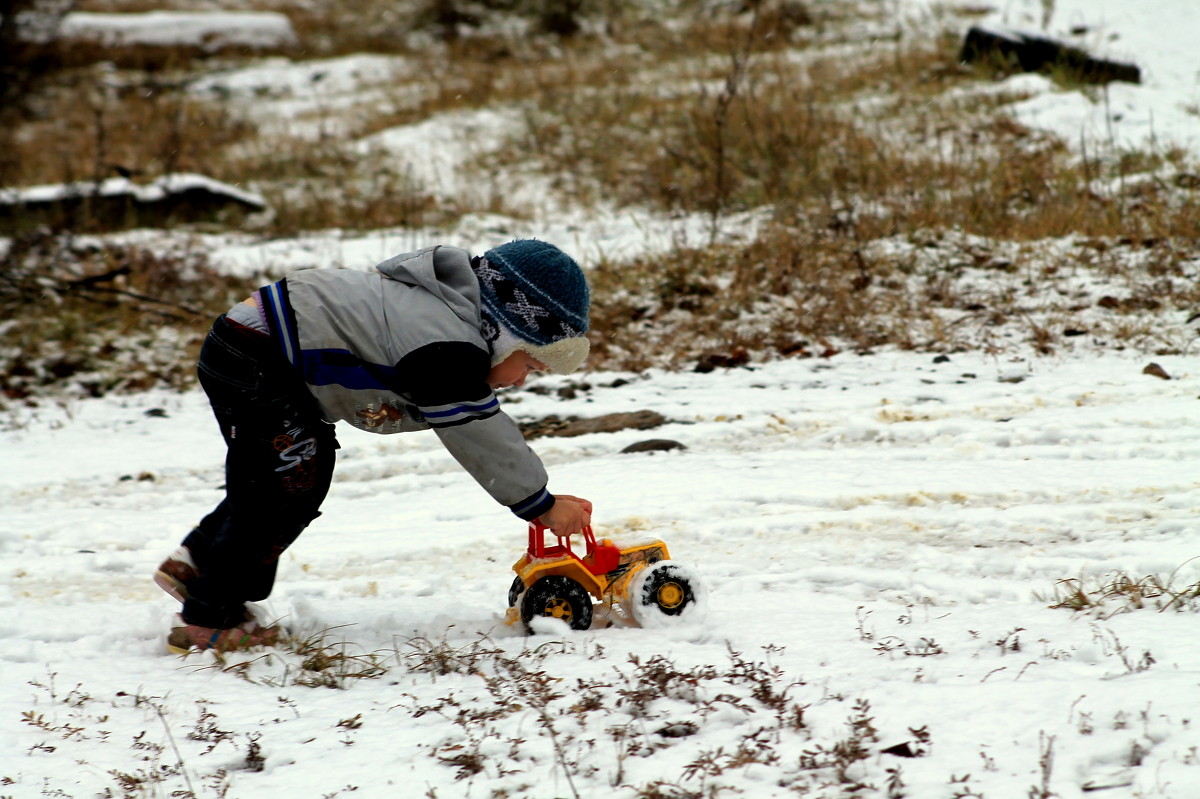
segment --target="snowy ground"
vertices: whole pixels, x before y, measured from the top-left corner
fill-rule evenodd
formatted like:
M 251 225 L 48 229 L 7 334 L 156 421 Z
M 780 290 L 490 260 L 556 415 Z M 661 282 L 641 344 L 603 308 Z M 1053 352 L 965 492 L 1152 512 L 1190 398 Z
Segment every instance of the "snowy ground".
M 707 609 L 663 630 L 598 625 L 579 634 L 549 626 L 531 638 L 503 624 L 505 595 L 525 531 L 457 468 L 431 435 L 376 437 L 345 429 L 335 485 L 323 515 L 289 552 L 264 614 L 319 642 L 306 651 L 167 657 L 162 646 L 174 607 L 149 581 L 154 566 L 220 497 L 221 442 L 201 394 L 149 394 L 7 411 L 0 422 L 0 797 L 398 797 L 823 797 L 1192 799 L 1200 794 L 1200 654 L 1193 603 L 1135 609 L 1118 596 L 1088 614 L 1049 608 L 1070 579 L 1097 589 L 1120 574 L 1181 588 L 1196 584 L 1200 378 L 1193 358 L 1090 352 L 1084 343 L 1055 357 L 882 353 L 795 361 L 707 374 L 584 375 L 591 388 L 570 399 L 525 390 L 505 399 L 519 419 L 653 409 L 672 421 L 660 430 L 535 441 L 558 490 L 592 498 L 600 531 L 616 537 L 659 536 L 708 586 Z M 1118 0 L 1012 0 L 983 21 L 1029 27 L 1053 6 L 1052 34 L 1086 22 L 1103 56 L 1134 57 L 1147 70 L 1145 87 L 1111 87 L 1107 105 L 1049 87 L 1021 107 L 1024 122 L 1054 129 L 1074 146 L 1082 134 L 1194 142 L 1197 98 L 1194 2 L 1165 0 L 1135 20 Z M 448 238 L 473 249 L 515 235 L 538 234 L 590 259 L 667 245 L 681 230 L 632 215 L 469 219 Z M 320 237 L 253 244 L 190 237 L 227 268 L 240 270 L 368 263 L 428 243 L 425 232 L 382 231 L 359 239 Z M 625 456 L 623 446 L 653 436 L 685 443 L 685 451 Z M 1173 380 L 1142 373 L 1155 359 Z
M 1185 359 L 1161 359 L 1171 381 L 1143 374 L 1145 358 L 1117 355 L 1017 362 L 964 354 L 936 364 L 929 355 L 886 355 L 796 361 L 706 375 L 652 373 L 616 387 L 616 375 L 590 375 L 592 389 L 571 400 L 525 391 L 507 401 L 517 417 L 653 409 L 673 420 L 658 430 L 536 441 L 558 489 L 593 498 L 604 533 L 659 536 L 701 574 L 709 592 L 706 614 L 667 629 L 552 629 L 530 638 L 503 624 L 504 597 L 524 531 L 453 465 L 430 434 L 378 438 L 345 430 L 339 472 L 325 514 L 287 555 L 275 594 L 262 609 L 304 635 L 321 632 L 379 669 L 377 677 L 338 677 L 331 691 L 293 654 L 165 657 L 162 640 L 174 607 L 147 579 L 160 557 L 219 496 L 221 447 L 198 394 L 77 403 L 4 433 L 0 570 L 5 578 L 0 644 L 6 687 L 0 697 L 0 796 L 170 796 L 176 790 L 230 796 L 577 796 L 796 795 L 800 787 L 829 786 L 812 795 L 888 795 L 1012 797 L 1043 786 L 1060 797 L 1191 797 L 1200 791 L 1200 733 L 1193 722 L 1200 689 L 1195 613 L 1146 609 L 1104 617 L 1048 608 L 1060 579 L 1109 580 L 1114 572 L 1194 584 L 1199 484 L 1190 465 L 1200 458 L 1199 380 Z M 678 439 L 686 450 L 628 456 L 620 448 L 648 436 Z M 449 675 L 426 670 L 436 652 L 451 662 Z M 918 758 L 881 753 L 904 742 Z M 862 757 L 836 760 L 857 739 Z M 255 746 L 263 758 L 260 772 L 246 766 Z

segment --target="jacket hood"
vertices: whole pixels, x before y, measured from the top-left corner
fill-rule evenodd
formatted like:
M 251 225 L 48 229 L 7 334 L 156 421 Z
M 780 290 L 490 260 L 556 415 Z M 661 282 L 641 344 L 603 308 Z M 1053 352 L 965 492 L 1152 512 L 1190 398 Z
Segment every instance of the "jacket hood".
M 421 287 L 438 297 L 462 319 L 475 329 L 479 328 L 481 321 L 479 284 L 471 267 L 470 256 L 467 251 L 451 246 L 437 245 L 420 250 L 395 256 L 377 265 L 376 269 L 388 278 L 409 285 Z

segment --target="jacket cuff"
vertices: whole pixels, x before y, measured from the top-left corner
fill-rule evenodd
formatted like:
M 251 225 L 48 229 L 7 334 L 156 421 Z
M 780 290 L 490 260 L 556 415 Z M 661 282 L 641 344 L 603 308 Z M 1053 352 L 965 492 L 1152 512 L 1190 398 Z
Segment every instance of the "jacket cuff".
M 533 521 L 549 510 L 555 504 L 556 498 L 544 488 L 522 501 L 508 506 L 514 514 L 526 521 Z

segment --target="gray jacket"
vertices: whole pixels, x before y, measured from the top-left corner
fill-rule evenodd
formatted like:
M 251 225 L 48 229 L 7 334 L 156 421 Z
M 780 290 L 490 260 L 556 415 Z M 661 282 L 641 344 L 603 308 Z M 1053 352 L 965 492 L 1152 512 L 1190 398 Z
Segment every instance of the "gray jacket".
M 262 305 L 273 334 L 305 379 L 328 421 L 343 420 L 365 431 L 385 434 L 433 428 L 446 448 L 491 496 L 525 520 L 538 517 L 553 505 L 543 464 L 526 443 L 514 420 L 500 410 L 499 401 L 485 380 L 492 364 L 490 348 L 481 331 L 480 291 L 468 253 L 456 247 L 438 246 L 396 256 L 378 265 L 374 272 L 339 269 L 301 270 L 261 290 Z

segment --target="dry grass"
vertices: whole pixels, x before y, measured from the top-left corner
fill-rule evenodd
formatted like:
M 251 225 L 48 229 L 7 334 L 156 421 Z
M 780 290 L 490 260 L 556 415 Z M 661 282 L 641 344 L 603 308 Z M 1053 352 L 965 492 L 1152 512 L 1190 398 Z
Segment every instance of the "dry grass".
M 150 76 L 142 82 L 110 87 L 80 77 L 77 82 L 60 88 L 44 100 L 46 115 L 25 124 L 0 160 L 0 182 L 8 186 L 95 180 L 117 176 L 119 167 L 138 176 L 155 176 L 177 172 L 197 172 L 233 181 L 224 152 L 230 146 L 256 135 L 252 124 L 234 118 L 218 105 L 191 101 L 182 93 L 178 84 L 161 82 Z
M 1105 618 L 1119 614 L 1152 607 L 1159 611 L 1196 611 L 1196 599 L 1200 597 L 1200 583 L 1177 584 L 1178 572 L 1189 564 L 1185 563 L 1174 572 L 1166 576 L 1152 574 L 1137 578 L 1123 572 L 1116 572 L 1090 579 L 1072 578 L 1060 580 L 1056 586 L 1050 607 L 1067 609 Z
M 593 270 L 594 299 L 591 368 L 636 370 L 658 365 L 703 370 L 779 357 L 817 357 L 849 348 L 863 353 L 882 346 L 943 352 L 974 348 L 1000 352 L 1020 345 L 1048 355 L 1077 341 L 1118 350 L 1129 347 L 1160 354 L 1185 352 L 1192 341 L 1187 331 L 1161 322 L 1164 314 L 1183 318 L 1200 305 L 1200 288 L 1194 278 L 1195 242 L 1094 238 L 1072 241 L 998 242 L 957 232 L 919 231 L 872 241 L 855 238 L 853 217 L 835 215 L 802 225 L 767 224 L 750 243 L 676 250 L 630 263 L 602 263 Z
M 769 208 L 757 238 L 741 244 L 687 241 L 664 255 L 595 266 L 594 368 L 636 369 L 653 364 L 713 364 L 889 345 L 933 349 L 1000 345 L 1000 330 L 1017 329 L 1017 340 L 1051 352 L 1069 329 L 1166 350 L 1177 345 L 1156 339 L 1150 320 L 1155 309 L 1188 309 L 1200 301 L 1187 265 L 1196 256 L 1200 219 L 1193 164 L 1186 153 L 1099 151 L 1076 157 L 1061 141 L 1021 126 L 1005 110 L 1015 96 L 976 91 L 990 77 L 957 64 L 958 38 L 949 34 L 881 40 L 852 59 L 820 45 L 854 35 L 833 14 L 865 14 L 855 7 L 765 1 L 740 14 L 683 1 L 673 22 L 613 0 L 571 36 L 545 35 L 547 9 L 571 12 L 571 5 L 489 0 L 490 10 L 431 0 L 399 22 L 397 7 L 378 0 L 358 0 L 351 6 L 299 8 L 265 3 L 258 8 L 286 11 L 299 31 L 304 58 L 365 51 L 402 53 L 405 67 L 389 88 L 387 103 L 328 112 L 331 123 L 353 121 L 344 135 L 315 138 L 264 132 L 223 104 L 186 93 L 183 68 L 203 67 L 181 55 L 149 72 L 73 67 L 40 99 L 41 117 L 9 131 L 0 156 L 0 183 L 11 185 L 90 179 L 111 175 L 116 164 L 150 178 L 171 170 L 194 170 L 260 191 L 275 211 L 263 233 L 287 236 L 314 229 L 449 228 L 472 212 L 522 213 L 488 193 L 448 198 L 419 183 L 388 154 L 365 155 L 353 147 L 361 137 L 449 112 L 500 107 L 518 110 L 527 124 L 504 149 L 477 157 L 481 175 L 540 170 L 572 204 L 623 205 L 708 216 L 714 235 L 736 213 Z M 1114 281 L 1107 296 L 1040 301 L 1082 270 Z M 523 19 L 528 27 L 518 34 L 485 33 L 488 14 Z M 145 10 L 133 0 L 96 3 L 105 10 Z M 880 252 L 879 241 L 904 242 L 909 254 Z M 425 37 L 420 47 L 394 33 L 399 28 Z M 1043 246 L 1071 236 L 1077 247 Z M 1102 320 L 1078 321 L 1100 307 Z
M 113 164 L 150 176 L 184 168 L 259 186 L 278 211 L 270 232 L 285 235 L 316 227 L 448 226 L 470 208 L 439 208 L 430 187 L 413 186 L 396 166 L 371 161 L 347 148 L 353 139 L 448 111 L 500 106 L 526 108 L 527 128 L 510 149 L 489 159 L 492 169 L 539 163 L 579 202 L 606 201 L 720 215 L 770 204 L 787 221 L 871 201 L 882 213 L 858 217 L 863 237 L 934 227 L 958 228 L 1000 238 L 1034 239 L 1076 232 L 1084 235 L 1189 236 L 1200 226 L 1194 205 L 1175 210 L 1156 192 L 1134 198 L 1098 193 L 1092 185 L 1181 159 L 1179 154 L 1125 154 L 1111 162 L 1072 159 L 1061 143 L 1025 129 L 1004 114 L 1004 95 L 944 100 L 946 89 L 970 86 L 980 76 L 957 65 L 957 38 L 944 34 L 925 40 L 884 42 L 860 58 L 807 53 L 798 35 L 829 23 L 795 5 L 763 4 L 754 16 L 696 12 L 684 26 L 668 26 L 627 9 L 606 21 L 612 40 L 584 34 L 568 40 L 546 37 L 466 39 L 408 54 L 417 78 L 398 78 L 396 102 L 369 113 L 341 141 L 262 136 L 219 104 L 188 97 L 166 69 L 147 78 L 97 81 L 97 74 L 80 72 L 49 99 L 45 121 L 24 128 L 0 169 L 0 182 L 8 185 L 88 179 L 112 174 Z M 357 19 L 359 32 L 388 23 L 398 12 L 361 0 L 352 15 L 339 7 L 337 24 L 312 10 L 289 9 L 308 50 L 321 54 L 385 49 L 346 35 L 335 44 L 313 44 Z M 385 44 L 392 53 L 405 49 L 395 36 Z
M 135 247 L 100 247 L 68 237 L 37 234 L 14 240 L 0 264 L 0 317 L 5 319 L 0 340 L 0 399 L 35 403 L 39 397 L 60 392 L 65 387 L 76 394 L 99 396 L 115 391 L 136 391 L 158 386 L 184 388 L 193 384 L 195 355 L 213 317 L 228 308 L 246 291 L 237 280 L 215 273 L 201 253 L 185 253 L 169 258 Z
M 541 93 L 537 115 L 531 119 L 530 139 L 544 164 L 582 177 L 579 189 L 627 203 L 653 203 L 664 209 L 721 214 L 769 205 L 789 224 L 812 215 L 870 203 L 878 212 L 857 217 L 862 238 L 930 228 L 955 228 L 1003 239 L 1029 240 L 1066 235 L 1194 236 L 1200 229 L 1195 197 L 1186 194 L 1180 206 L 1169 186 L 1142 185 L 1127 191 L 1099 191 L 1095 185 L 1181 162 L 1180 153 L 1075 160 L 1061 142 L 1014 123 L 1002 107 L 1013 98 L 1000 95 L 953 103 L 935 98 L 948 87 L 967 87 L 977 76 L 955 65 L 956 41 L 944 36 L 934 41 L 900 44 L 861 61 L 818 56 L 807 59 L 756 50 L 757 40 L 749 39 L 724 59 L 711 59 L 661 80 L 648 80 L 645 73 L 607 70 L 605 82 L 563 80 Z
M 737 365 L 764 357 L 820 355 L 846 343 L 863 349 L 891 342 L 911 347 L 910 326 L 923 311 L 911 306 L 901 283 L 888 280 L 882 292 L 873 290 L 874 271 L 852 244 L 811 230 L 798 231 L 777 227 L 745 247 L 720 246 L 674 252 L 666 256 L 627 264 L 602 264 L 594 271 L 593 364 L 636 370 L 661 363 L 665 353 L 675 367 L 692 364 Z

